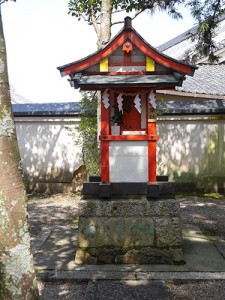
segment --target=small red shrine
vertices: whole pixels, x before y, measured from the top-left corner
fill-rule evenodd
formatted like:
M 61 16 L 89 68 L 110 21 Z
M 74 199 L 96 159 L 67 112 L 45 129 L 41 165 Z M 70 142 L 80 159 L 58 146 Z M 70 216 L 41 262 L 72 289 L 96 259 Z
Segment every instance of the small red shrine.
M 82 59 L 57 68 L 63 76 L 69 75 L 71 86 L 82 91 L 91 90 L 101 90 L 101 130 L 99 138 L 101 142 L 101 176 L 99 180 L 93 180 L 89 183 L 84 185 L 84 195 L 97 195 L 108 198 L 112 195 L 135 194 L 145 194 L 149 197 L 158 197 L 162 193 L 171 193 L 171 184 L 160 180 L 156 174 L 156 142 L 158 138 L 156 131 L 156 115 L 157 105 L 154 91 L 161 89 L 173 89 L 177 86 L 181 86 L 186 75 L 193 76 L 196 67 L 180 62 L 161 53 L 146 42 L 134 29 L 131 24 L 131 18 L 126 16 L 123 29 L 103 48 L 91 55 Z

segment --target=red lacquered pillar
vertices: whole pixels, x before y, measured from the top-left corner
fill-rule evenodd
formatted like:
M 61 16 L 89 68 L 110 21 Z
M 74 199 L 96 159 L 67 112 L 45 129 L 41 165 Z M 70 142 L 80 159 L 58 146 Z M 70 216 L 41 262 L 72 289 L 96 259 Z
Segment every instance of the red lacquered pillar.
M 148 143 L 148 182 L 156 182 L 156 142 L 158 138 L 156 134 L 156 110 L 148 101 L 148 106 L 147 104 L 148 110 L 148 122 L 147 133 L 149 138 Z
M 150 122 L 152 121 L 148 122 L 148 135 L 150 136 L 150 140 L 148 140 L 148 182 L 156 182 L 156 142 L 157 138 L 156 133 L 156 122 Z
M 101 154 L 101 181 L 105 183 L 105 182 L 109 182 L 109 141 L 105 140 L 104 141 L 104 136 L 110 135 L 109 134 L 109 127 L 110 123 L 109 116 L 109 107 L 107 110 L 104 106 L 103 102 L 101 100 L 101 129 L 100 133 L 101 147 L 100 146 L 101 151 L 100 156 Z

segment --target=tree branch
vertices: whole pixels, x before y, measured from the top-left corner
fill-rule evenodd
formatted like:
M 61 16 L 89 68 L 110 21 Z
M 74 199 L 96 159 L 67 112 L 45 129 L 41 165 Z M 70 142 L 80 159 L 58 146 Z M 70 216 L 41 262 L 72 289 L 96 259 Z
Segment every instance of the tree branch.
M 10 0 L 0 0 L 0 5 L 8 1 Z M 11 0 L 15 2 L 17 1 L 15 0 Z
M 96 17 L 94 11 L 93 5 L 92 4 L 90 8 L 91 14 L 91 18 L 94 29 L 98 38 L 99 38 L 100 32 L 100 31 Z
M 143 13 L 143 10 L 138 10 L 140 11 L 136 11 L 131 15 L 133 16 L 130 16 L 133 21 L 142 11 Z M 124 18 L 117 21 L 112 22 L 112 26 L 118 24 L 124 23 L 124 19 Z M 122 12 L 122 11 L 123 10 L 119 11 Z

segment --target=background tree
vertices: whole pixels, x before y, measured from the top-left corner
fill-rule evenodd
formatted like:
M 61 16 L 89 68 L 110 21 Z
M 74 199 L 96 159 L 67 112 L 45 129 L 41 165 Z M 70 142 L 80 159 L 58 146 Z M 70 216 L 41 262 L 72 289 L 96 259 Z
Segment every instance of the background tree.
M 71 0 L 68 5 L 70 14 L 71 14 L 79 19 L 83 18 L 88 24 L 93 26 L 97 35 L 98 43 L 97 41 L 98 47 L 101 47 L 110 40 L 111 32 L 111 25 L 117 24 L 123 22 L 123 20 L 115 21 L 113 20 L 113 16 L 121 12 L 132 13 L 132 20 L 145 10 L 151 14 L 158 10 L 162 10 L 165 11 L 174 18 L 178 19 L 183 17 L 179 12 L 179 5 L 183 5 L 190 9 L 190 11 L 197 24 L 197 30 L 195 34 L 192 34 L 192 38 L 197 41 L 196 50 L 197 53 L 204 56 L 207 55 L 210 61 L 215 61 L 216 58 L 214 53 L 217 49 L 214 40 L 215 30 L 218 25 L 220 18 L 225 12 L 225 0 L 169 0 L 165 1 L 157 0 L 83 0 Z
M 0 299 L 8 300 L 25 299 L 39 299 L 33 263 L 33 258 L 30 249 L 30 238 L 27 223 L 27 215 L 26 210 L 27 204 L 20 165 L 20 160 L 11 103 L 8 78 L 5 43 L 2 24 L 1 8 L 1 4 L 9 0 L 2 0 L 0 3 L 0 90 Z
M 204 57 L 208 57 L 209 62 L 213 63 L 218 61 L 218 57 L 214 54 L 218 49 L 218 48 L 214 40 L 216 29 L 217 28 L 222 16 L 225 12 L 225 0 L 208 0 L 202 1 L 196 0 L 192 0 L 187 3 L 187 5 L 190 9 L 191 13 L 193 17 L 197 22 L 197 29 L 195 33 L 190 35 L 193 41 L 196 41 L 195 49 L 193 49 L 192 55 L 189 59 L 190 63 L 195 63 L 195 60 Z
M 179 4 L 183 2 L 183 0 L 169 0 L 165 1 L 159 0 L 87 0 L 72 0 L 68 2 L 69 12 L 70 15 L 77 17 L 79 21 L 82 17 L 88 24 L 93 26 L 97 36 L 97 44 L 99 49 L 105 44 L 109 42 L 111 35 L 111 27 L 116 24 L 123 23 L 125 18 L 118 19 L 118 16 L 114 21 L 114 16 L 124 12 L 130 13 L 132 19 L 136 18 L 138 15 L 144 11 L 148 11 L 151 15 L 157 10 L 165 11 L 174 18 L 178 19 L 182 17 L 177 8 Z

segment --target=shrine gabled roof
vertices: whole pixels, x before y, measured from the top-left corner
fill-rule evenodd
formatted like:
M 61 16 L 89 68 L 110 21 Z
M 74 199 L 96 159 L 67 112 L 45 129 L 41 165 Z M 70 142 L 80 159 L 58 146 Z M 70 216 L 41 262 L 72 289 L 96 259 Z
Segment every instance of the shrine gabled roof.
M 61 66 L 57 68 L 61 73 L 62 77 L 68 75 L 73 76 L 78 73 L 83 73 L 86 69 L 99 63 L 111 55 L 128 40 L 147 57 L 151 59 L 156 63 L 172 71 L 182 73 L 180 74 L 193 76 L 196 67 L 192 65 L 183 63 L 175 59 L 171 58 L 166 55 L 161 53 L 145 41 L 134 29 L 131 24 L 131 18 L 127 17 L 125 19 L 124 27 L 105 47 L 86 57 L 74 62 Z

